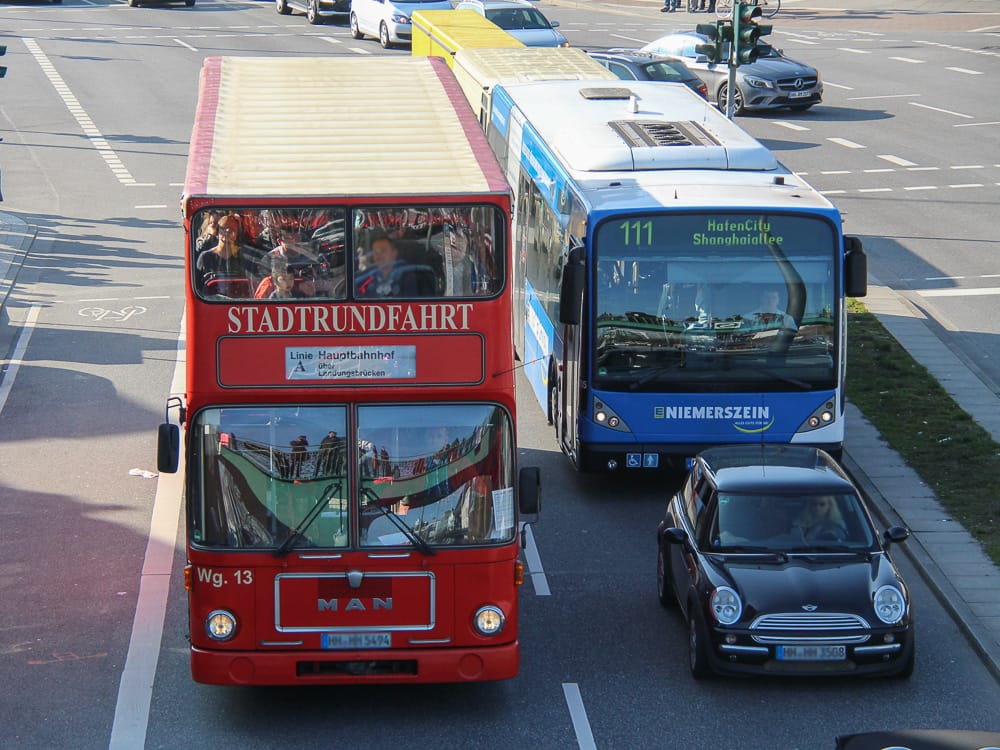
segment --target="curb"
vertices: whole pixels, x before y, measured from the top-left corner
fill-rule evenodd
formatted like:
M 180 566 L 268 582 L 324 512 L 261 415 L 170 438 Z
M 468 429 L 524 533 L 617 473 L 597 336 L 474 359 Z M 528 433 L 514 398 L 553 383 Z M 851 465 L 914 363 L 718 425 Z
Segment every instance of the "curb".
M 980 657 L 995 679 L 1000 681 L 1000 650 L 990 632 L 977 616 L 922 542 L 919 533 L 911 532 L 910 536 L 904 543 L 897 545 L 910 560 L 932 592 Z M 908 526 L 895 507 L 881 492 L 877 486 L 864 470 L 845 448 L 842 464 L 861 490 L 871 509 L 885 527 L 896 525 Z M 853 406 L 850 418 L 853 423 L 863 425 L 863 429 L 874 430 L 873 425 Z M 886 445 L 886 450 L 893 450 Z
M 4 306 L 17 278 L 26 256 L 37 233 L 37 229 L 13 214 L 0 212 L 0 309 Z

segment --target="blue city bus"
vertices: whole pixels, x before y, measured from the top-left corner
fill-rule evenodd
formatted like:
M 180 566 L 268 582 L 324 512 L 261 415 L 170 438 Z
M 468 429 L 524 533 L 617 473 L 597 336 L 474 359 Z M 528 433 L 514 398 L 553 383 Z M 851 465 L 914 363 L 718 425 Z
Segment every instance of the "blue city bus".
M 843 448 L 846 359 L 846 298 L 866 295 L 867 261 L 859 238 L 843 236 L 840 213 L 825 197 L 777 161 L 773 153 L 681 84 L 569 80 L 496 84 L 486 133 L 514 191 L 515 347 L 534 392 L 555 428 L 560 447 L 580 470 L 652 469 L 680 465 L 707 446 L 738 443 L 793 443 L 820 447 L 839 457 Z

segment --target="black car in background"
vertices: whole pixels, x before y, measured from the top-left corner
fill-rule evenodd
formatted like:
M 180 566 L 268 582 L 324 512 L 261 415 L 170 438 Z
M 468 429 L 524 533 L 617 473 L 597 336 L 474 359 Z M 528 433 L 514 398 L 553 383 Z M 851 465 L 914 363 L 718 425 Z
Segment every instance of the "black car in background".
M 889 546 L 909 537 L 909 530 L 894 526 L 880 535 L 857 488 L 831 455 L 813 447 L 774 445 L 716 447 L 699 453 L 680 490 L 671 498 L 658 529 L 657 583 L 660 602 L 667 608 L 678 604 L 689 630 L 689 666 L 695 679 L 716 673 L 794 675 L 911 675 L 914 667 L 914 634 L 908 589 L 889 555 Z
M 708 99 L 708 89 L 706 84 L 685 65 L 680 59 L 633 50 L 609 50 L 607 51 L 591 51 L 587 53 L 622 80 L 654 81 L 683 83 L 704 98 Z

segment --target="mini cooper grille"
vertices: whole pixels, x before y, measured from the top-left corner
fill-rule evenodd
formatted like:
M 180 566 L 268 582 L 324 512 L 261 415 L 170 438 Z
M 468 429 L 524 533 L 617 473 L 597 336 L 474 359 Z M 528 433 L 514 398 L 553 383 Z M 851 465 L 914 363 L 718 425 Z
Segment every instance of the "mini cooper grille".
M 697 145 L 702 146 L 715 146 L 719 143 L 694 122 L 676 122 L 633 120 L 611 121 L 609 124 L 630 147 L 685 146 Z
M 781 613 L 761 616 L 750 624 L 753 639 L 760 643 L 777 643 L 821 641 L 825 643 L 862 643 L 869 639 L 870 625 L 862 618 L 853 614 L 830 613 Z

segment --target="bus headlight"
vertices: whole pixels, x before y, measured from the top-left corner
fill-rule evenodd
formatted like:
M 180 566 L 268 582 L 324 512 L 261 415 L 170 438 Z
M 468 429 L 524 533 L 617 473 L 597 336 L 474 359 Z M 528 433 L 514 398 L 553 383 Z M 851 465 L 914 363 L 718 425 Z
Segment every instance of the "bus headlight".
M 473 622 L 475 629 L 481 634 L 485 636 L 492 636 L 497 634 L 502 631 L 505 623 L 505 617 L 502 611 L 498 607 L 491 605 L 487 605 L 480 608 L 474 615 Z
M 208 615 L 205 622 L 207 635 L 214 640 L 222 642 L 229 640 L 235 635 L 236 629 L 236 620 L 234 615 L 227 611 L 223 610 L 215 610 Z

